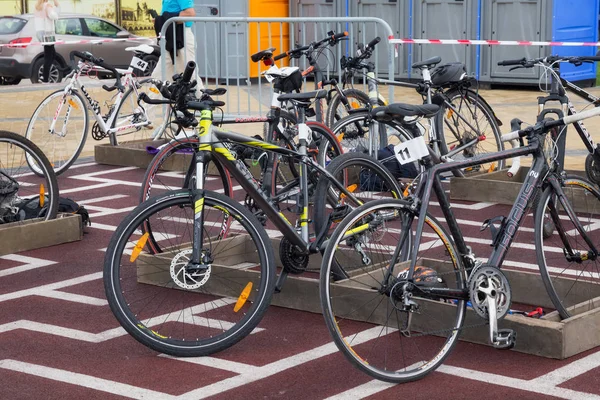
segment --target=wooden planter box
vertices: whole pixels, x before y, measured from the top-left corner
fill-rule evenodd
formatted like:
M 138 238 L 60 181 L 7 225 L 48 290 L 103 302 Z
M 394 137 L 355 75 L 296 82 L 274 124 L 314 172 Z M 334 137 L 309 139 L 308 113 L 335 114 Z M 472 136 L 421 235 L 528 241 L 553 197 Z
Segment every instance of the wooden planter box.
M 489 173 L 482 173 L 466 178 L 462 178 L 452 177 L 450 181 L 450 200 L 461 200 L 479 202 L 486 202 L 512 205 L 517 197 L 528 171 L 528 167 L 521 167 L 518 173 L 511 178 L 508 177 L 505 170 Z M 585 171 L 568 171 L 566 173 L 585 177 Z M 577 203 L 574 208 L 578 208 Z
M 45 221 L 41 219 L 34 219 L 18 222 L 0 225 L 0 252 L 0 256 L 71 242 L 82 240 L 83 236 L 83 229 L 81 216 L 74 214 L 58 214 L 57 219 Z
M 95 146 L 95 161 L 100 164 L 104 164 L 122 166 L 131 166 L 146 169 L 155 156 L 146 151 L 147 146 L 151 146 L 157 148 L 167 142 L 166 140 L 149 141 L 145 140 L 143 141 L 136 141 L 128 142 L 115 146 L 108 144 L 103 144 Z M 178 153 L 171 157 L 163 164 L 162 169 L 170 171 L 186 171 L 192 159 L 192 154 Z
M 509 328 L 517 331 L 517 341 L 514 350 L 521 352 L 549 358 L 564 359 L 596 347 L 600 345 L 600 295 L 599 289 L 592 284 L 595 290 L 599 290 L 593 309 L 578 313 L 574 316 L 562 321 L 556 312 L 552 312 L 539 319 L 516 315 L 508 315 L 499 322 L 499 329 Z M 272 305 L 322 314 L 319 295 L 319 280 L 302 275 L 296 276 L 290 275 L 284 284 L 281 292 L 273 297 Z M 546 292 L 539 274 L 518 271 L 504 270 L 510 282 L 513 296 L 513 303 L 530 304 L 534 307 L 551 308 L 552 304 Z M 359 305 L 363 299 L 372 299 L 372 292 L 364 289 L 370 285 L 360 282 L 362 277 L 371 281 L 379 272 L 375 266 L 368 274 L 355 274 L 351 280 L 338 282 L 332 289 L 336 295 L 343 295 L 349 299 L 354 299 Z M 168 270 L 172 255 L 164 252 L 165 264 L 158 266 L 154 257 L 150 264 L 143 254 L 137 260 L 138 282 L 149 284 L 163 284 L 169 281 Z M 436 319 L 412 317 L 415 324 L 423 324 L 423 330 L 436 328 L 427 325 L 429 321 L 439 321 L 454 315 L 446 309 L 455 305 L 427 300 L 422 306 L 427 307 L 427 315 L 436 315 Z M 252 263 L 258 261 L 225 252 L 218 255 L 212 267 L 216 273 L 225 273 L 230 267 L 219 265 L 219 262 L 229 265 L 240 263 Z M 489 336 L 488 325 L 462 330 L 460 340 L 487 345 Z M 433 268 L 440 272 L 447 272 L 454 267 L 449 263 L 427 259 L 421 259 L 418 264 Z M 241 286 L 250 281 L 258 283 L 256 271 L 248 269 L 237 272 Z M 464 325 L 481 325 L 485 322 L 469 307 Z M 225 240 L 237 242 L 222 248 L 235 248 L 247 240 L 245 234 Z M 309 268 L 316 268 L 322 259 L 316 255 L 310 258 Z M 218 292 L 217 280 L 209 280 L 206 285 L 212 285 L 210 290 Z M 368 318 L 372 320 L 378 314 L 369 312 Z M 226 294 L 228 287 L 223 286 L 221 294 Z M 589 303 L 585 302 L 585 308 L 589 310 Z M 274 239 L 273 244 L 278 245 L 278 240 Z M 564 284 L 571 284 L 566 278 Z M 382 308 L 382 316 L 387 312 Z M 574 305 L 573 309 L 582 308 Z

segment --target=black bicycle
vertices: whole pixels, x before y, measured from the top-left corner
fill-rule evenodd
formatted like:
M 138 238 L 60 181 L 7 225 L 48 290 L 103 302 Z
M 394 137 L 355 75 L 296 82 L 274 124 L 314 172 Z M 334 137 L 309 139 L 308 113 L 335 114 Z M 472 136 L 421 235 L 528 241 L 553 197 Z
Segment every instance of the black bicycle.
M 383 200 L 371 202 L 353 211 L 335 229 L 325 251 L 321 272 L 321 301 L 327 326 L 337 346 L 354 365 L 371 376 L 386 381 L 399 383 L 419 379 L 437 368 L 450 353 L 463 329 L 489 324 L 489 340 L 492 345 L 501 349 L 514 347 L 515 331 L 498 328 L 498 322 L 511 308 L 511 286 L 500 268 L 534 198 L 541 191 L 535 214 L 534 238 L 537 257 L 534 261 L 523 257 L 516 267 L 539 270 L 553 304 L 562 318 L 590 310 L 597 305 L 600 294 L 600 232 L 596 226 L 600 218 L 600 193 L 591 183 L 579 178 L 571 178 L 560 172 L 556 162 L 556 147 L 546 134 L 565 125 L 600 114 L 600 109 L 593 109 L 557 120 L 543 120 L 535 125 L 503 136 L 503 140 L 527 139 L 528 145 L 461 161 L 433 165 L 422 137 L 406 142 L 397 152 L 399 163 L 421 160 L 427 168 L 414 194 L 403 200 Z M 487 260 L 476 259 L 462 234 L 440 179 L 440 174 L 451 170 L 533 154 L 533 161 L 519 194 L 508 216 L 493 218 L 483 223 L 482 230 L 490 229 L 493 251 Z M 451 233 L 427 211 L 434 193 Z M 354 272 L 344 281 L 333 281 L 332 267 L 339 264 Z M 467 320 L 467 301 L 483 321 Z M 547 238 L 544 233 L 545 215 L 550 216 L 554 226 Z
M 195 169 L 194 187 L 166 193 L 143 202 L 119 225 L 107 249 L 104 267 L 105 290 L 111 309 L 123 327 L 136 339 L 150 348 L 176 356 L 197 356 L 210 354 L 229 347 L 251 332 L 261 320 L 275 289 L 281 289 L 287 275 L 301 273 L 307 268 L 309 256 L 320 251 L 328 232 L 326 221 L 341 219 L 353 209 L 375 198 L 386 197 L 399 197 L 399 188 L 393 176 L 383 167 L 367 155 L 347 154 L 338 156 L 324 169 L 310 152 L 311 132 L 305 121 L 305 115 L 314 98 L 325 98 L 326 90 L 305 93 L 292 93 L 279 96 L 279 100 L 292 102 L 297 110 L 299 147 L 297 151 L 250 137 L 223 130 L 213 125 L 213 110 L 223 104 L 209 98 L 201 102 L 185 100 L 185 108 L 201 113 L 197 130 L 199 145 L 194 151 Z M 282 157 L 293 159 L 298 167 L 298 180 L 296 193 L 288 191 L 287 199 L 275 201 L 254 178 L 243 161 L 236 158 L 231 149 L 236 144 L 270 151 Z M 205 165 L 208 160 L 220 163 L 267 216 L 270 235 L 252 213 L 235 200 L 205 188 Z M 282 269 L 277 282 L 273 246 L 278 246 Z M 178 85 L 188 85 L 194 66 L 191 62 Z M 344 265 L 337 265 L 336 274 L 341 280 L 350 274 Z M 317 218 L 321 220 L 322 227 L 311 234 L 310 229 Z M 154 100 L 144 99 L 152 103 L 170 103 L 179 99 Z

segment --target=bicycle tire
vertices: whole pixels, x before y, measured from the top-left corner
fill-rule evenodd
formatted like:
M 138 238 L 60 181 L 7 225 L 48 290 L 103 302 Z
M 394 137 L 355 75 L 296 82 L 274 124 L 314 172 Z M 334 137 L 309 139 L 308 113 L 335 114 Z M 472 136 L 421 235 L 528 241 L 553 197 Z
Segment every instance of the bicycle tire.
M 585 251 L 590 248 L 581 237 L 572 220 L 565 212 L 561 203 L 556 201 L 556 195 L 553 188 L 548 186 L 541 195 L 535 211 L 535 239 L 537 262 L 543 282 L 554 307 L 563 319 L 568 318 L 576 314 L 590 310 L 595 306 L 590 300 L 600 297 L 600 268 L 598 264 L 598 260 L 588 259 L 568 261 L 564 252 L 566 239 L 575 252 Z M 596 248 L 600 248 L 600 232 L 594 227 L 600 217 L 600 192 L 594 184 L 580 177 L 569 175 L 564 180 L 563 190 L 567 199 L 575 209 L 577 216 Z M 550 199 L 559 206 L 555 208 L 558 213 L 560 224 L 565 235 L 565 239 L 561 238 L 558 232 L 555 217 L 547 216 Z M 578 311 L 573 311 L 570 307 L 579 304 Z M 583 221 L 584 216 L 587 220 Z
M 192 228 L 181 229 L 181 218 L 176 216 L 169 223 L 166 214 L 172 211 L 189 223 L 194 217 L 193 192 L 181 190 L 153 198 L 141 204 L 119 225 L 109 244 L 104 261 L 104 285 L 107 299 L 113 313 L 123 328 L 142 344 L 156 351 L 178 357 L 206 356 L 230 347 L 249 334 L 257 326 L 268 307 L 274 290 L 275 278 L 274 255 L 269 237 L 258 221 L 245 209 L 234 201 L 217 193 L 205 191 L 203 207 L 205 243 L 198 244 L 210 269 L 202 273 L 189 271 L 187 261 L 192 250 Z M 136 231 L 142 222 L 155 217 L 161 221 L 164 239 L 171 244 L 169 252 L 154 256 L 144 252 L 143 236 Z M 213 217 L 220 218 L 225 214 L 233 216 L 241 229 L 247 234 L 221 240 L 211 230 Z M 131 251 L 125 250 L 128 243 L 135 243 L 138 247 Z M 175 240 L 181 240 L 181 245 L 173 245 Z M 234 307 L 235 299 L 242 302 Z M 155 299 L 157 305 L 149 305 Z
M 493 112 L 479 94 L 469 89 L 453 88 L 443 94 L 446 100 L 452 104 L 459 99 L 460 105 L 455 107 L 463 118 L 468 119 L 469 115 L 473 116 L 482 115 L 482 120 L 468 122 L 473 126 L 477 128 L 480 132 L 470 132 L 471 128 L 466 125 L 452 128 L 451 124 L 465 123 L 455 116 L 453 111 L 443 108 L 434 118 L 439 134 L 440 152 L 444 155 L 448 154 L 453 147 L 477 137 L 485 136 L 485 140 L 479 141 L 476 148 L 470 147 L 450 157 L 455 160 L 459 160 L 476 155 L 502 151 L 504 148 L 499 127 Z M 490 164 L 484 164 L 467 172 L 474 172 L 483 169 L 484 171 L 499 170 L 505 167 L 505 161 L 501 160 Z M 463 104 L 468 104 L 473 104 L 473 108 L 469 107 L 465 112 L 461 112 Z M 494 139 L 490 144 L 484 146 L 490 136 Z
M 358 153 L 346 153 L 334 159 L 327 167 L 327 171 L 336 179 L 352 192 L 363 204 L 368 201 L 372 201 L 371 196 L 376 199 L 388 195 L 393 198 L 401 198 L 402 192 L 396 180 L 383 165 L 367 155 Z M 319 235 L 326 228 L 325 237 L 329 237 L 335 222 L 327 226 L 330 222 L 330 215 L 334 207 L 345 205 L 350 207 L 346 212 L 361 205 L 349 201 L 343 194 L 335 191 L 332 182 L 320 175 L 314 196 L 313 217 L 315 234 Z M 335 278 L 342 279 L 346 274 L 343 266 L 338 266 L 336 270 L 338 274 Z M 343 216 L 339 216 L 340 221 Z
M 412 282 L 411 299 L 418 307 L 418 311 L 407 311 L 403 304 L 404 288 L 403 272 L 408 271 L 410 252 L 402 241 L 413 235 L 419 216 L 410 210 L 410 204 L 404 200 L 383 200 L 370 202 L 350 213 L 335 229 L 324 252 L 320 276 L 320 298 L 326 325 L 337 347 L 356 368 L 376 379 L 394 383 L 402 383 L 420 379 L 437 368 L 446 358 L 455 346 L 466 315 L 466 300 L 446 302 L 416 289 L 422 284 L 464 290 L 467 286 L 467 275 L 459 260 L 459 254 L 443 226 L 427 213 L 423 239 L 428 238 L 420 244 Z M 334 264 L 343 264 L 354 272 L 347 280 L 334 282 Z M 364 254 L 355 253 L 353 243 L 360 243 Z M 365 265 L 364 256 L 369 257 L 369 263 Z M 401 234 L 409 230 L 405 239 Z M 377 223 L 377 218 L 382 218 L 383 223 Z M 412 312 L 412 320 L 407 316 Z
M 53 166 L 56 175 L 59 175 L 66 171 L 77 159 L 84 148 L 87 137 L 89 118 L 87 111 L 86 104 L 80 93 L 74 90 L 67 95 L 73 98 L 65 100 L 65 104 L 69 102 L 69 108 L 79 109 L 83 110 L 83 131 L 80 139 L 75 138 L 75 151 L 65 151 L 71 155 L 63 162 L 55 156 L 54 152 L 57 148 L 63 150 L 68 148 L 66 135 L 61 138 L 61 142 L 58 146 L 53 142 L 52 146 L 47 145 L 50 138 L 57 138 L 56 134 L 49 135 L 49 128 L 54 117 L 57 116 L 57 124 L 65 120 L 57 114 L 58 108 L 50 110 L 42 119 L 40 115 L 42 111 L 51 101 L 62 97 L 64 94 L 64 90 L 58 90 L 47 96 L 38 106 L 34 112 L 28 125 L 26 130 L 25 137 L 33 142 L 42 150 Z M 40 134 L 40 138 L 35 133 L 36 129 L 41 123 Z M 35 173 L 41 173 L 35 169 L 34 165 L 29 165 Z M 75 106 L 71 105 L 71 101 L 78 104 Z
M 325 122 L 326 125 L 331 128 L 340 120 L 348 115 L 349 115 L 348 110 L 344 105 L 342 101 L 342 97 L 336 91 L 328 105 Z M 355 109 L 363 108 L 367 109 L 370 108 L 370 100 L 368 94 L 360 90 L 353 88 L 349 88 L 342 91 L 344 97 L 348 98 L 348 107 Z M 379 105 L 383 105 L 382 101 L 378 100 Z
M 25 151 L 27 162 L 27 169 L 30 169 L 30 162 L 35 163 L 40 173 L 32 178 L 28 177 L 25 169 L 21 170 L 18 165 L 15 165 L 15 160 L 19 159 L 23 160 L 22 157 L 9 156 L 1 147 L 0 150 L 0 172 L 9 176 L 13 179 L 17 176 L 19 187 L 16 196 L 22 199 L 39 198 L 43 190 L 44 194 L 44 202 L 48 202 L 46 209 L 45 215 L 40 217 L 44 220 L 50 220 L 56 218 L 58 210 L 59 200 L 59 189 L 56 174 L 47 158 L 41 150 L 32 142 L 23 136 L 9 131 L 0 130 L 0 146 L 4 143 L 8 143 L 10 147 L 13 151 L 15 146 Z M 0 203 L 5 201 L 5 197 L 0 195 Z M 6 155 L 6 159 L 3 163 L 3 155 Z M 28 188 L 32 188 L 30 192 Z

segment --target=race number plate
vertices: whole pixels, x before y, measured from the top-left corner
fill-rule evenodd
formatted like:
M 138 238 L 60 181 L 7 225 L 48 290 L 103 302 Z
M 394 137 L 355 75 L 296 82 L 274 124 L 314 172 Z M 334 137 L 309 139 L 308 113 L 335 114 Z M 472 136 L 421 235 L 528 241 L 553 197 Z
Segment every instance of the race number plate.
M 417 161 L 429 155 L 428 149 L 423 136 L 418 137 L 407 141 L 394 146 L 394 152 L 398 161 L 402 165 Z
M 133 57 L 130 64 L 133 67 L 138 69 L 142 71 L 145 71 L 148 66 L 148 63 L 142 60 L 137 57 Z

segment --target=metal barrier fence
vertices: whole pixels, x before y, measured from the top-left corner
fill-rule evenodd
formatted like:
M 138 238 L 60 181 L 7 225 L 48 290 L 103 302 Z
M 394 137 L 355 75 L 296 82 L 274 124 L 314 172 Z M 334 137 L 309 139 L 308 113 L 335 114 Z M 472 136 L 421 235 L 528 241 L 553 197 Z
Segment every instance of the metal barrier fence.
M 319 65 L 326 73 L 326 77 L 341 76 L 339 64 L 341 56 L 354 56 L 358 43 L 367 43 L 379 35 L 382 40 L 376 48 L 372 60 L 376 65 L 376 76 L 394 77 L 396 51 L 395 46 L 389 44 L 387 39 L 393 37 L 393 30 L 383 19 L 368 17 L 324 18 L 253 18 L 177 17 L 168 20 L 162 28 L 161 37 L 165 37 L 169 29 L 175 35 L 177 23 L 192 23 L 192 31 L 195 35 L 197 72 L 207 87 L 221 86 L 227 88 L 227 93 L 222 100 L 226 102 L 225 113 L 229 115 L 264 115 L 268 110 L 272 93 L 270 86 L 261 75 L 267 68 L 260 63 L 256 64 L 251 62 L 250 55 L 257 51 L 276 46 L 275 55 L 299 46 L 324 39 L 329 31 L 349 32 L 349 40 L 329 48 L 319 57 Z M 295 65 L 304 70 L 307 66 L 306 59 L 288 61 L 288 57 L 276 62 L 278 66 Z M 161 80 L 172 80 L 166 73 L 166 67 L 169 57 L 161 57 Z M 166 40 L 160 40 L 161 54 L 167 54 Z M 181 72 L 185 67 L 175 59 L 174 70 Z M 305 82 L 305 90 L 311 90 L 310 82 Z M 182 62 L 186 64 L 188 60 L 185 55 Z M 394 90 L 390 87 L 390 98 Z M 184 34 L 186 46 L 188 38 Z

